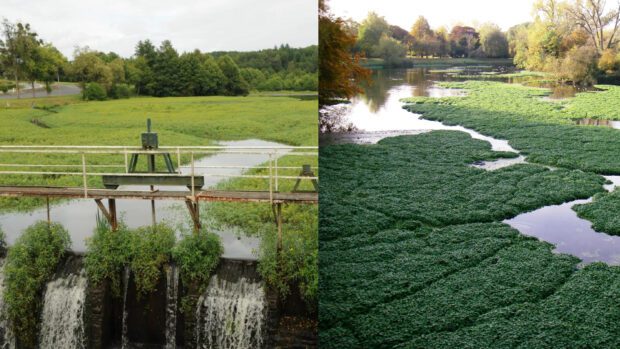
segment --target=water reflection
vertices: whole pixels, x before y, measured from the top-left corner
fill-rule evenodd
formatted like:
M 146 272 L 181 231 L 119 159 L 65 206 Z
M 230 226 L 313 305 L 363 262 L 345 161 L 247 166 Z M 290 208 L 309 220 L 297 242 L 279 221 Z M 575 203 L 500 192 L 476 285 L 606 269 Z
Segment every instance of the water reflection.
M 577 204 L 590 203 L 592 199 L 573 201 L 559 205 L 547 206 L 531 212 L 521 214 L 504 222 L 526 235 L 537 237 L 541 240 L 554 244 L 556 252 L 570 254 L 582 259 L 585 264 L 596 262 L 604 262 L 611 265 L 620 265 L 620 236 L 613 236 L 595 231 L 590 221 L 578 217 L 572 207 Z M 620 176 L 604 176 L 612 183 L 605 185 L 605 190 L 612 191 L 620 184 Z
M 84 252 L 86 248 L 85 243 L 85 238 L 91 236 L 96 224 L 97 207 L 93 199 L 79 199 L 65 202 L 51 207 L 51 219 L 62 224 L 69 232 L 72 242 L 72 249 L 76 252 Z M 212 225 L 208 229 L 221 237 L 224 247 L 224 253 L 223 257 L 237 259 L 256 259 L 256 251 L 260 242 L 259 238 L 244 234 L 231 228 L 217 229 Z M 28 212 L 6 213 L 0 215 L 0 225 L 5 233 L 8 245 L 12 245 L 26 227 L 39 220 L 46 220 L 47 214 L 45 207 Z M 117 200 L 117 212 L 124 223 L 131 228 L 135 228 L 151 224 L 151 210 L 150 201 L 140 200 Z M 172 200 L 156 200 L 156 216 L 158 221 L 164 221 L 174 226 L 180 231 L 189 231 L 191 219 L 183 202 Z M 196 161 L 196 166 L 257 166 L 269 160 L 269 155 L 253 154 L 220 153 Z M 242 141 L 220 142 L 226 146 L 267 146 L 272 147 L 283 146 L 281 144 L 259 140 L 246 140 Z M 196 168 L 196 173 L 201 174 L 207 173 L 221 175 L 239 174 L 244 170 L 237 168 L 215 169 L 210 168 L 206 169 Z M 228 179 L 224 177 L 205 176 L 205 188 L 212 187 L 221 181 Z M 185 187 L 164 186 L 155 188 L 161 190 L 189 190 Z M 148 186 L 121 186 L 126 190 L 148 190 Z M 189 168 L 181 168 L 182 173 L 188 174 Z M 285 154 L 285 150 L 280 153 Z

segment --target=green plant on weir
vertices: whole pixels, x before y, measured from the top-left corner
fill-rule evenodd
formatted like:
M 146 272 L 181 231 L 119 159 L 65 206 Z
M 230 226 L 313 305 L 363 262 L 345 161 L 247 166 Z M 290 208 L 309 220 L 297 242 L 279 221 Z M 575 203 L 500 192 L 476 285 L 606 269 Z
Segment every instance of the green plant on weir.
M 141 227 L 131 232 L 129 242 L 131 258 L 130 267 L 133 274 L 138 295 L 143 295 L 155 290 L 158 281 L 161 274 L 162 267 L 169 262 L 171 251 L 175 244 L 175 232 L 171 227 L 163 223 L 160 223 L 154 226 Z
M 184 284 L 196 283 L 206 287 L 213 271 L 218 264 L 221 256 L 224 250 L 219 236 L 205 231 L 201 231 L 198 233 L 186 233 L 172 250 L 172 257 L 180 269 L 180 274 Z
M 20 347 L 29 348 L 34 348 L 36 343 L 38 316 L 41 305 L 41 291 L 54 272 L 63 255 L 71 244 L 68 232 L 58 223 L 49 224 L 44 221 L 40 221 L 27 228 L 8 252 L 4 273 L 5 277 L 4 281 L 5 285 L 3 297 L 6 305 L 6 314 Z
M 93 235 L 86 240 L 87 252 L 84 258 L 84 265 L 89 281 L 94 285 L 98 285 L 105 280 L 109 280 L 113 295 L 117 297 L 120 296 L 122 274 L 125 267 L 129 264 L 130 252 L 130 236 L 131 232 L 121 223 L 117 231 L 113 231 L 105 219 L 97 214 L 97 225 Z

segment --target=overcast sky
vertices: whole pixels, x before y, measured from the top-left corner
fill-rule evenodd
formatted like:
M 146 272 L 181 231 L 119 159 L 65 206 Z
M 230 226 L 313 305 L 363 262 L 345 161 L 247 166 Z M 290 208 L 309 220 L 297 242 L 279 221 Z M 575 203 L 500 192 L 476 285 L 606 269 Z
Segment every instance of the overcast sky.
M 346 18 L 350 17 L 357 21 L 362 21 L 367 15 L 369 11 L 374 11 L 385 18 L 391 24 L 397 25 L 409 31 L 418 16 L 423 15 L 434 29 L 443 25 L 449 29 L 456 24 L 474 25 L 474 22 L 482 23 L 489 22 L 495 23 L 505 30 L 514 25 L 531 20 L 532 7 L 535 0 L 405 0 L 328 0 L 330 11 L 340 17 Z
M 294 47 L 303 47 L 317 43 L 317 0 L 110 0 L 1 0 L 0 15 L 12 22 L 19 20 L 28 22 L 41 38 L 52 43 L 68 57 L 72 57 L 75 46 L 88 46 L 93 49 L 106 52 L 113 51 L 123 56 L 132 56 L 137 41 L 149 38 L 157 45 L 168 38 L 179 52 L 197 49 L 204 51 L 237 50 L 243 51 L 263 49 L 286 43 Z

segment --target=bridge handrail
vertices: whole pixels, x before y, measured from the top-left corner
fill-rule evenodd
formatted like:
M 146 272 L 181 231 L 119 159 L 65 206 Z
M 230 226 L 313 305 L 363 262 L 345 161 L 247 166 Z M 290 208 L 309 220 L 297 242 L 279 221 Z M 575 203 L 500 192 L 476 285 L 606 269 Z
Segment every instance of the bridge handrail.
M 194 177 L 201 176 L 237 178 L 251 178 L 268 179 L 270 198 L 273 198 L 274 186 L 276 192 L 279 188 L 279 180 L 298 180 L 302 179 L 313 180 L 318 180 L 318 176 L 300 175 L 280 175 L 278 170 L 288 170 L 301 169 L 301 165 L 297 167 L 287 166 L 278 166 L 278 156 L 318 156 L 318 147 L 314 146 L 174 146 L 160 147 L 154 150 L 146 150 L 140 147 L 130 146 L 64 146 L 42 145 L 0 145 L 0 153 L 25 153 L 48 154 L 74 154 L 81 155 L 81 164 L 32 164 L 0 163 L 0 168 L 37 168 L 41 167 L 53 169 L 64 168 L 80 168 L 82 171 L 67 171 L 7 170 L 0 170 L 0 175 L 54 175 L 81 176 L 83 180 L 84 196 L 87 197 L 88 189 L 88 182 L 87 177 L 108 175 L 168 177 L 185 176 L 192 176 L 191 197 L 195 199 Z M 134 154 L 175 154 L 177 161 L 177 169 L 190 169 L 190 173 L 151 173 L 129 172 L 128 156 Z M 195 164 L 195 155 L 216 154 L 253 154 L 269 156 L 268 166 L 241 166 L 223 165 L 199 166 Z M 262 174 L 228 174 L 206 173 L 196 174 L 195 170 L 200 168 L 211 169 L 269 169 L 268 175 Z M 86 156 L 91 154 L 114 155 L 124 155 L 124 164 L 87 164 Z M 113 168 L 124 169 L 124 172 L 92 172 L 97 168 Z M 190 155 L 189 164 L 182 165 L 181 155 Z

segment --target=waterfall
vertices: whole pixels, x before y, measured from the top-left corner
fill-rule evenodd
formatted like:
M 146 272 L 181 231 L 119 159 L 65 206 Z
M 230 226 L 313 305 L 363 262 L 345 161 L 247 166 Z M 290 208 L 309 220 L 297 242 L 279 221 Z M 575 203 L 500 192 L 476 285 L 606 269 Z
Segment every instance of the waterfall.
M 165 331 L 166 345 L 166 349 L 175 349 L 176 347 L 177 310 L 179 275 L 178 268 L 172 263 L 166 270 L 167 283 L 166 298 L 166 326 Z
M 124 274 L 123 284 L 124 288 L 123 301 L 122 327 L 122 336 L 121 349 L 128 349 L 128 324 L 127 322 L 128 318 L 127 301 L 128 289 L 129 287 L 130 271 L 129 267 L 125 267 Z
M 262 348 L 264 340 L 264 328 L 266 304 L 265 293 L 263 282 L 251 273 L 256 274 L 255 269 L 251 272 L 240 266 L 230 265 L 220 269 L 210 280 L 207 290 L 199 297 L 196 312 L 196 340 L 199 348 L 219 349 L 238 348 Z
M 41 315 L 41 327 L 39 337 L 40 348 L 86 348 L 86 341 L 84 319 L 83 319 L 86 295 L 87 281 L 83 270 L 78 274 L 70 274 L 64 277 L 58 278 L 47 283 L 43 301 L 43 307 Z

